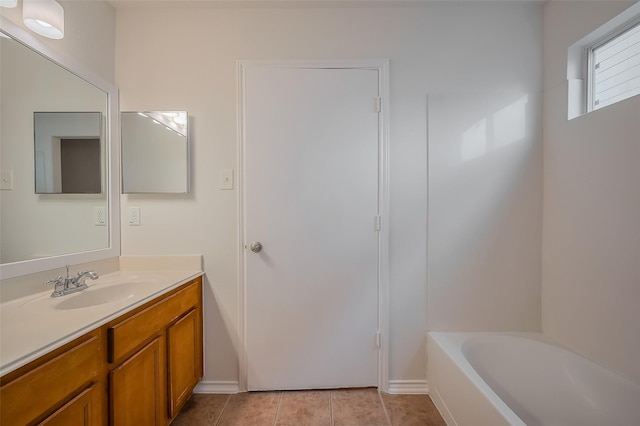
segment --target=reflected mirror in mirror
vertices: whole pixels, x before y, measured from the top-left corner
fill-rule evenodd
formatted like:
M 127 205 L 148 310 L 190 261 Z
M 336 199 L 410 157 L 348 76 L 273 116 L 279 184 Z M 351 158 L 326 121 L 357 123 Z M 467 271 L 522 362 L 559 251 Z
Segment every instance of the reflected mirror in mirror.
M 102 193 L 101 136 L 101 112 L 34 112 L 35 166 L 35 192 L 41 194 L 50 193 Z
M 122 177 L 123 193 L 189 193 L 189 187 L 188 115 L 186 111 L 150 111 L 146 112 L 121 112 Z
M 101 120 L 108 122 L 109 94 L 17 40 L 0 36 L 0 167 L 3 179 L 0 191 L 0 261 L 2 265 L 2 276 L 14 276 L 22 271 L 35 271 L 40 264 L 23 262 L 48 259 L 58 259 L 63 256 L 81 253 L 96 253 L 100 250 L 109 250 L 111 246 L 108 214 L 110 210 L 107 166 L 109 162 L 106 126 Z M 35 193 L 49 185 L 54 188 L 58 185 L 39 173 L 36 167 L 52 175 L 65 166 L 54 166 L 34 143 L 34 118 L 39 125 L 42 111 L 55 115 L 71 112 L 91 117 L 93 125 L 91 130 L 74 133 L 52 131 L 49 137 L 69 136 L 72 140 L 80 136 L 99 140 L 98 152 L 95 152 L 96 142 L 91 142 L 94 160 L 91 168 L 98 173 L 89 193 L 73 194 L 64 192 L 85 192 L 81 190 L 54 189 L 58 194 Z M 62 151 L 65 145 L 73 142 L 60 142 Z M 18 34 L 18 29 L 11 29 Z

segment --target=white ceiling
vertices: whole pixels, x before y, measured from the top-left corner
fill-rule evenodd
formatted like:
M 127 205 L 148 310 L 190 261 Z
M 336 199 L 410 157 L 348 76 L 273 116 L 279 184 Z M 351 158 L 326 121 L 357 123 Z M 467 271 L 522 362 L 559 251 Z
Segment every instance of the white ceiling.
M 474 4 L 472 5 L 510 3 L 518 4 L 525 3 L 544 3 L 548 0 L 108 0 L 115 8 L 132 7 L 175 7 L 188 8 L 217 7 L 322 7 L 338 6 L 342 7 L 346 6 L 353 7 L 398 6 L 425 5 L 453 6 Z

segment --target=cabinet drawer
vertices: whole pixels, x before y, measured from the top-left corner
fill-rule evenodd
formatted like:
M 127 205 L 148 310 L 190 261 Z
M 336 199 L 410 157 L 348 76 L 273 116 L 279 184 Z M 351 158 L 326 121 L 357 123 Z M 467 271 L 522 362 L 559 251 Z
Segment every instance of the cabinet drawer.
M 0 400 L 2 401 L 1 424 L 26 424 L 31 422 L 41 415 L 58 407 L 91 381 L 97 378 L 100 358 L 99 353 L 100 344 L 97 332 L 87 334 L 86 339 L 59 355 L 54 357 L 45 363 L 4 385 L 0 390 Z
M 169 296 L 165 299 L 148 307 L 128 318 L 107 328 L 108 348 L 108 362 L 113 363 L 140 346 L 177 318 L 193 307 L 197 306 L 201 290 L 197 280 Z

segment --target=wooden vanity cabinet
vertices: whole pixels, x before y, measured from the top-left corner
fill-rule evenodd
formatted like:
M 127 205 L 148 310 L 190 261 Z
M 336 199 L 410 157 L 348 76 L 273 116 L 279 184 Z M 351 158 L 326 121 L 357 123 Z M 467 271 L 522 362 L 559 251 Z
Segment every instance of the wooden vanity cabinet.
M 164 375 L 162 345 L 159 337 L 153 340 L 117 367 L 109 372 L 109 384 L 110 392 L 109 396 L 111 425 L 164 425 L 166 416 L 163 411 L 164 401 L 164 384 L 162 379 Z
M 108 375 L 110 424 L 115 426 L 134 425 L 166 425 L 176 416 L 203 375 L 202 358 L 202 324 L 201 279 L 198 278 L 160 299 L 143 306 L 124 317 L 107 324 L 106 328 L 109 371 Z
M 95 425 L 102 424 L 100 410 L 101 395 L 98 383 L 93 385 L 81 392 L 70 401 L 45 419 L 38 425 L 45 426 Z
M 101 346 L 101 330 L 95 330 L 47 354 L 19 369 L 2 377 L 0 391 L 0 424 L 5 425 L 102 425 L 103 407 L 106 401 L 100 385 L 101 361 L 104 352 Z
M 202 279 L 199 277 L 138 308 L 0 378 L 0 425 L 45 425 L 49 426 L 102 425 L 122 426 L 127 425 L 168 425 L 178 413 L 203 375 L 202 316 Z
M 201 311 L 194 308 L 167 328 L 167 360 L 168 372 L 167 381 L 169 418 L 175 417 L 190 396 L 194 388 L 203 376 L 202 363 L 202 333 L 201 326 L 202 322 Z

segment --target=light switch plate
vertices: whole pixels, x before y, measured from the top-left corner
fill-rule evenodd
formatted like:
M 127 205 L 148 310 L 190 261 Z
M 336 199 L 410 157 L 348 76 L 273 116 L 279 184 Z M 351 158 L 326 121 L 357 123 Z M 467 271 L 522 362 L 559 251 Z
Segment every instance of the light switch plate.
M 138 207 L 129 207 L 129 221 L 128 221 L 130 226 L 140 226 L 141 222 L 140 215 L 140 208 Z
M 220 172 L 220 189 L 225 190 L 232 190 L 234 187 L 234 170 L 232 169 L 221 169 Z
M 94 225 L 97 226 L 106 226 L 107 219 L 106 218 L 107 213 L 106 211 L 106 207 L 102 206 L 100 207 L 96 207 L 94 213 L 95 214 L 94 221 Z
M 2 170 L 0 173 L 0 190 L 13 190 L 13 170 Z

